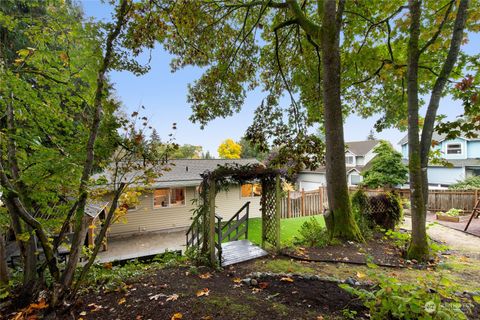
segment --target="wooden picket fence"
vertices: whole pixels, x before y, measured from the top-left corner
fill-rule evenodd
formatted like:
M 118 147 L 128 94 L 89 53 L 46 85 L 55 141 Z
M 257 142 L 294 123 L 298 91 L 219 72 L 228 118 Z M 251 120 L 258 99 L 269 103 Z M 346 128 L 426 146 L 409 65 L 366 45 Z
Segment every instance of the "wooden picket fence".
M 447 211 L 453 208 L 457 209 L 461 209 L 466 213 L 471 212 L 476 202 L 480 196 L 480 190 L 429 190 L 428 204 L 427 206 L 428 210 L 433 212 L 442 211 Z M 399 194 L 402 199 L 410 199 L 410 189 L 395 189 Z M 365 192 L 370 196 L 378 195 L 385 191 L 381 189 L 366 189 Z M 355 192 L 358 188 L 349 188 L 350 192 Z
M 288 191 L 287 196 L 282 198 L 281 205 L 281 218 L 290 218 L 308 216 L 317 215 L 323 213 L 324 209 L 328 207 L 327 200 L 326 189 L 322 187 L 317 190 L 309 191 Z
M 286 196 L 281 199 L 281 219 L 309 216 L 321 214 L 328 208 L 327 191 L 325 187 L 320 187 L 319 189 L 311 191 L 289 191 Z M 464 191 L 450 190 L 429 190 L 428 210 L 435 212 L 440 211 L 447 211 L 453 208 L 461 209 L 467 214 L 472 211 L 477 200 L 480 199 L 480 190 L 468 190 Z M 409 200 L 410 196 L 410 189 L 395 189 L 399 194 L 401 198 Z M 368 196 L 373 196 L 386 192 L 381 189 L 364 189 Z M 349 192 L 355 192 L 358 188 L 349 188 Z

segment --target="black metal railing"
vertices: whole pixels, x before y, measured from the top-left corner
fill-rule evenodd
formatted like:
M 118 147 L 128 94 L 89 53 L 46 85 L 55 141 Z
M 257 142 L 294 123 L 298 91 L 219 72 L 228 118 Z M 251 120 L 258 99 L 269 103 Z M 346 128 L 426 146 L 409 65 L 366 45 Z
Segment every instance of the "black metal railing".
M 186 234 L 186 245 L 187 249 L 192 248 L 199 248 L 201 244 L 203 239 L 202 234 L 202 227 L 198 220 L 199 219 L 194 219 L 191 225 L 187 231 Z
M 222 248 L 221 244 L 226 241 L 234 241 L 239 240 L 243 235 L 246 240 L 248 237 L 248 229 L 249 209 L 250 201 L 247 201 L 226 223 L 222 223 L 223 218 L 219 215 L 215 215 L 216 220 L 215 227 L 215 232 L 216 236 L 215 245 L 219 261 L 221 262 L 222 254 Z M 186 233 L 186 243 L 187 249 L 192 248 L 199 249 L 203 241 L 202 232 L 202 227 L 198 220 L 195 218 Z
M 247 201 L 226 223 L 222 223 L 222 217 L 216 215 L 217 222 L 215 227 L 216 237 L 217 238 L 215 244 L 217 251 L 219 261 L 221 261 L 222 253 L 222 249 L 221 244 L 225 241 L 234 241 L 239 240 L 243 235 L 246 240 L 248 237 L 248 229 L 249 209 L 250 201 Z

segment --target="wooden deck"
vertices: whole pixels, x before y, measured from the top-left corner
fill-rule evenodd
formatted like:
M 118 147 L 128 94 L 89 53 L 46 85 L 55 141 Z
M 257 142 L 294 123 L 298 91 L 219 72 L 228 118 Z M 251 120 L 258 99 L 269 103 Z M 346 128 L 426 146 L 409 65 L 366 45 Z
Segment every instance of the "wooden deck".
M 254 259 L 268 255 L 268 253 L 260 247 L 253 244 L 248 240 L 239 240 L 235 241 L 227 242 L 222 244 L 222 266 L 226 266 L 250 260 Z

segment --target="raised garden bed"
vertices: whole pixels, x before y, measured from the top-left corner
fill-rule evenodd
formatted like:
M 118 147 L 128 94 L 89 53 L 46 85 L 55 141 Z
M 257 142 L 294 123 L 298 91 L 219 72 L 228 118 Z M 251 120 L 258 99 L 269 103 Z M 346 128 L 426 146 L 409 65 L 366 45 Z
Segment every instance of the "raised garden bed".
M 441 221 L 456 222 L 460 222 L 460 217 L 458 216 L 452 216 L 442 215 L 436 214 L 436 219 Z

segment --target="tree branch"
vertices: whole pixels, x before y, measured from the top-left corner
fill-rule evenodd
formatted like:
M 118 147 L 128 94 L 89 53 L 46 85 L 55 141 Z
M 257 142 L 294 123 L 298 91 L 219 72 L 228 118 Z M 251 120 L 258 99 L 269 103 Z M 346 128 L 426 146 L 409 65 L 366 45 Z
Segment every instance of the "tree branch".
M 452 9 L 453 5 L 455 1 L 451 0 L 449 4 L 445 13 L 444 17 L 439 26 L 436 32 L 425 44 L 419 51 L 420 56 L 430 45 L 431 45 L 435 42 L 441 33 L 444 26 Z

